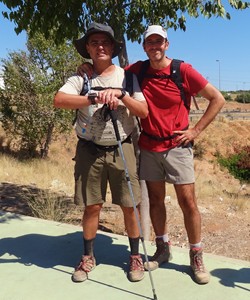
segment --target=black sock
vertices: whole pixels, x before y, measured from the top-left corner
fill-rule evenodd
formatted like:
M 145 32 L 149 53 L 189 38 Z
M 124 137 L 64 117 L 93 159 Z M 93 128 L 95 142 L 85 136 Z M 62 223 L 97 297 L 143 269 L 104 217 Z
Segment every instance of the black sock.
M 87 239 L 83 238 L 84 244 L 84 255 L 94 256 L 94 240 L 95 240 L 94 238 L 90 240 L 85 240 Z
M 141 238 L 137 237 L 139 238 L 129 238 L 130 247 L 131 251 L 131 255 L 138 255 L 139 253 L 139 239 Z

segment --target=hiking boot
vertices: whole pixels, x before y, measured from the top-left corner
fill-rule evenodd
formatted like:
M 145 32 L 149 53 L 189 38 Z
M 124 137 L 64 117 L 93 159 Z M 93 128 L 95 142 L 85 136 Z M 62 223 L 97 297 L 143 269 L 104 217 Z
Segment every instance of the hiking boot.
M 143 279 L 144 277 L 144 269 L 143 262 L 141 256 L 142 255 L 131 255 L 130 257 L 129 268 L 128 279 L 133 282 L 139 281 Z
M 88 277 L 88 272 L 92 271 L 95 267 L 96 265 L 96 261 L 94 257 L 92 256 L 83 255 L 81 261 L 79 264 L 75 269 L 75 270 L 72 276 L 72 280 L 75 282 L 81 282 L 85 281 Z
M 192 248 L 194 249 L 190 249 L 190 265 L 194 273 L 195 281 L 200 284 L 205 284 L 209 282 L 210 276 L 209 272 L 206 270 L 204 265 L 203 260 L 202 253 L 203 255 L 202 248 Z
M 148 264 L 146 261 L 144 264 L 145 270 L 149 270 L 149 267 L 151 271 L 152 271 L 158 268 L 162 263 L 169 262 L 172 258 L 171 250 L 170 246 L 170 242 L 164 242 L 162 239 L 156 238 L 156 245 L 157 249 L 154 255 L 150 258 Z

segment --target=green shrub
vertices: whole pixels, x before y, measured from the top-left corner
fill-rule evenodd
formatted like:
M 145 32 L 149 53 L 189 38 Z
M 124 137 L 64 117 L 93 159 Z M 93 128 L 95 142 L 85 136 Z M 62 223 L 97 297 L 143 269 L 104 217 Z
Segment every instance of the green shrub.
M 224 91 L 221 92 L 226 101 L 232 101 L 233 100 L 230 92 L 222 92 Z
M 238 97 L 235 98 L 235 102 L 236 101 L 240 103 L 250 103 L 250 93 L 248 92 L 246 93 L 242 93 L 236 96 Z
M 219 164 L 227 168 L 232 175 L 236 178 L 242 181 L 250 182 L 250 146 L 245 146 L 241 148 L 237 147 L 234 148 L 234 153 L 230 155 L 227 157 L 223 157 L 219 154 L 217 154 Z

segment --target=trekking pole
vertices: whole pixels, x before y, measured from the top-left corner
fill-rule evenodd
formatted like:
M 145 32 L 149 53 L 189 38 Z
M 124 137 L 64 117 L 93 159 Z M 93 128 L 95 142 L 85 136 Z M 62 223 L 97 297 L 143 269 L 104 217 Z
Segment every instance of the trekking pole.
M 115 111 L 109 109 L 111 108 L 107 107 L 108 112 L 111 118 L 115 132 L 116 137 L 118 144 L 121 156 L 123 161 L 126 179 L 127 181 L 130 194 L 132 201 L 136 219 L 137 223 L 139 229 L 140 237 L 143 247 L 145 258 L 147 264 L 149 267 L 149 262 L 147 253 L 143 236 L 141 224 L 139 219 L 139 215 L 136 207 L 135 200 L 129 175 L 129 174 L 125 158 L 123 150 L 120 136 L 117 123 L 117 115 Z M 150 268 L 148 268 L 150 280 L 151 283 L 154 300 L 157 300 L 157 296 L 156 294 L 152 276 Z

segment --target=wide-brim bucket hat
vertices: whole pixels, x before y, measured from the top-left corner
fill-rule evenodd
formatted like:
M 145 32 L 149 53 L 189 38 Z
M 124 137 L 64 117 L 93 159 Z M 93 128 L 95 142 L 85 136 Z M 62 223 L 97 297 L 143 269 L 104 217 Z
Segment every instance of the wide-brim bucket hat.
M 114 32 L 112 28 L 110 26 L 94 22 L 89 25 L 89 26 L 86 33 L 82 38 L 78 39 L 73 42 L 75 47 L 78 52 L 83 58 L 87 58 L 90 59 L 90 56 L 86 48 L 87 41 L 90 35 L 97 33 L 103 33 L 107 35 L 113 41 L 114 45 L 114 50 L 112 56 L 112 58 L 116 57 L 121 51 L 123 47 L 123 43 L 118 41 L 114 38 Z

